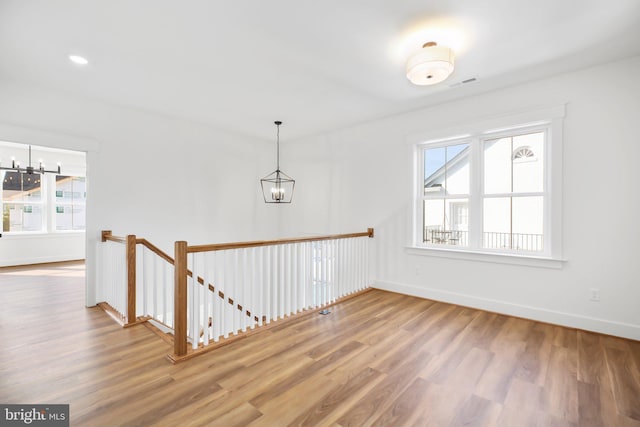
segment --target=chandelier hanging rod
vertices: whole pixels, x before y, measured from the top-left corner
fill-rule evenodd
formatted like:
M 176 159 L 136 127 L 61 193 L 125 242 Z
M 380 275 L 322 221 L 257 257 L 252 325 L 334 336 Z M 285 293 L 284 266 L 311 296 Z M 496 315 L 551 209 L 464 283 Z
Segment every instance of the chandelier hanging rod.
M 280 157 L 279 142 L 279 136 L 280 126 L 282 123 L 282 121 L 275 121 L 274 124 L 276 124 L 277 128 L 277 166 L 276 170 L 279 171 L 280 171 L 280 167 L 279 161 Z

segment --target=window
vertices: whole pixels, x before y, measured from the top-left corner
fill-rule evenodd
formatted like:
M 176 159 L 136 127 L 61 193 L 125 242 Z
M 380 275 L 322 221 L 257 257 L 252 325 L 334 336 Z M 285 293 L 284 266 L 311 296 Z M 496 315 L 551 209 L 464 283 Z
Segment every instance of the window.
M 503 127 L 497 131 L 490 131 L 479 125 L 463 137 L 416 143 L 417 170 L 417 201 L 415 205 L 416 231 L 415 246 L 458 253 L 465 252 L 500 255 L 516 255 L 540 258 L 560 259 L 560 206 L 561 120 L 550 119 L 530 125 Z M 564 106 L 556 112 L 558 116 L 564 116 Z
M 483 226 L 482 249 L 497 249 L 521 252 L 543 252 L 544 246 L 544 164 L 542 155 L 536 159 L 533 155 L 534 151 L 543 154 L 547 132 L 543 130 L 491 139 L 481 140 L 484 191 L 482 195 L 483 207 Z M 523 162 L 523 159 L 530 159 L 534 161 Z
M 84 177 L 68 176 L 49 174 L 30 174 L 13 171 L 0 171 L 2 182 L 1 198 L 3 218 L 2 231 L 6 233 L 40 232 L 81 230 L 85 230 L 85 210 L 86 190 Z
M 32 175 L 11 171 L 3 172 L 2 184 L 3 231 L 10 232 L 40 231 L 44 228 L 43 219 L 42 183 L 39 175 L 34 174 Z

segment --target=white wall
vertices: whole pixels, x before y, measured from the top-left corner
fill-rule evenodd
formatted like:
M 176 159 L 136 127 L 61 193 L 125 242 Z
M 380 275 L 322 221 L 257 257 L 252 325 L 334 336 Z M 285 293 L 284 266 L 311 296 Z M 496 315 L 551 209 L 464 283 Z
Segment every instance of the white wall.
M 347 232 L 376 227 L 375 285 L 382 288 L 605 333 L 640 339 L 640 270 L 637 258 L 640 235 L 638 220 L 640 209 L 639 173 L 640 143 L 640 57 L 491 92 L 300 141 L 284 147 L 290 154 L 288 172 L 297 179 L 297 200 L 283 220 L 283 234 L 291 235 L 313 232 Z M 565 263 L 561 269 L 520 266 L 415 255 L 405 250 L 411 241 L 411 190 L 413 183 L 409 136 L 439 129 L 454 129 L 458 124 L 565 103 L 567 108 L 564 126 L 563 242 Z M 601 302 L 589 302 L 590 288 L 600 288 Z
M 27 139 L 39 145 L 87 151 L 87 305 L 95 304 L 95 254 L 101 230 L 110 229 L 117 235 L 133 234 L 146 238 L 172 255 L 174 240 L 185 240 L 192 244 L 272 238 L 277 236 L 277 210 L 263 204 L 258 179 L 273 169 L 273 144 L 219 131 L 204 125 L 128 109 L 110 106 L 45 90 L 13 81 L 0 80 L 0 140 L 23 142 Z M 14 240 L 2 243 L 15 247 Z
M 40 234 L 17 236 L 10 236 L 5 234 L 0 240 L 0 267 L 72 260 L 81 260 L 85 258 L 85 233 L 81 232 L 72 232 L 68 233 Z

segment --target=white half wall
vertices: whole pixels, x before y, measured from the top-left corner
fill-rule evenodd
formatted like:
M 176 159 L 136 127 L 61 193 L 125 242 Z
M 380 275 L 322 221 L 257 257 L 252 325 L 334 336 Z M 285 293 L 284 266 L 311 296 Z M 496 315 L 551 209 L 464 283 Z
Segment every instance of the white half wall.
M 81 260 L 85 258 L 85 232 L 73 232 L 71 233 L 62 233 L 40 234 L 21 236 L 3 236 L 0 240 L 0 267 L 72 260 Z
M 336 233 L 375 228 L 375 251 L 372 274 L 375 285 L 381 288 L 458 304 L 640 340 L 640 269 L 638 260 L 640 197 L 640 168 L 637 163 L 640 156 L 640 57 L 489 92 L 303 140 L 287 145 L 289 173 L 297 179 L 297 202 L 283 219 L 283 234 L 294 235 L 312 232 Z M 406 248 L 411 245 L 413 172 L 411 139 L 414 135 L 454 129 L 463 124 L 565 104 L 564 135 L 562 244 L 563 249 L 561 269 L 444 258 L 419 254 Z M 591 287 L 600 289 L 601 301 L 589 301 Z

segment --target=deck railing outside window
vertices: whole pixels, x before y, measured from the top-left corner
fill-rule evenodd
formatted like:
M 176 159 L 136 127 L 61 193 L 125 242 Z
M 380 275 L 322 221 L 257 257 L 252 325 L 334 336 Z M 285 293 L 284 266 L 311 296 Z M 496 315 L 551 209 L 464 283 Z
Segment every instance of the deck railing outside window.
M 516 251 L 539 252 L 543 250 L 543 234 L 512 233 L 490 232 L 483 232 L 483 243 L 482 247 L 486 249 L 510 249 Z M 436 245 L 463 246 L 468 246 L 468 231 L 460 230 L 441 229 L 438 227 L 425 227 L 423 236 L 424 242 Z

